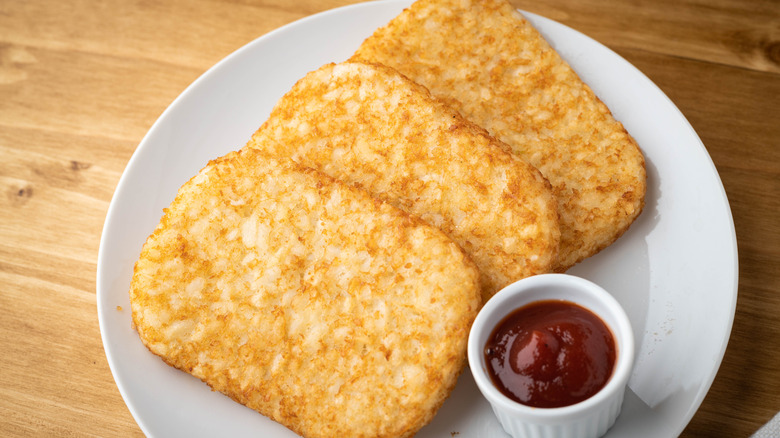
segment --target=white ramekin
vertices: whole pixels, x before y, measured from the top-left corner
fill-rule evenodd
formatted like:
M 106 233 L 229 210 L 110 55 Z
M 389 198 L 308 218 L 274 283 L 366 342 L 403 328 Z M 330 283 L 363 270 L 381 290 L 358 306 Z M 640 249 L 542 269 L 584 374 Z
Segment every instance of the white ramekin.
M 477 316 L 470 332 L 468 343 L 468 355 L 469 367 L 481 392 L 489 402 L 505 431 L 515 438 L 595 438 L 604 435 L 617 419 L 622 405 L 626 386 L 634 361 L 634 339 L 632 329 L 626 313 L 615 299 L 601 287 L 585 279 L 565 274 L 545 274 L 522 279 L 502 289 L 487 302 Z M 592 311 L 604 321 L 613 333 L 617 346 L 617 355 L 614 370 L 608 382 L 598 393 L 583 401 L 569 406 L 557 408 L 535 408 L 515 402 L 500 392 L 493 384 L 488 374 L 483 352 L 487 341 L 496 325 L 515 309 L 539 300 L 566 300 L 577 304 Z

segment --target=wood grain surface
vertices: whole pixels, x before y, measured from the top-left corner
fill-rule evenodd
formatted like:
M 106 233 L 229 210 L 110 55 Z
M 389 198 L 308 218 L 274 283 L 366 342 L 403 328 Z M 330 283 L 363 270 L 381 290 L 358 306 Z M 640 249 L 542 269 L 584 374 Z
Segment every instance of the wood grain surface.
M 150 1 L 146 0 L 0 0 L 0 300 L 0 436 L 143 436 L 115 386 L 101 343 L 96 308 L 96 261 L 103 223 L 113 191 L 136 146 L 163 110 L 195 79 L 222 58 L 261 35 L 305 16 L 354 2 L 347 0 L 193 0 Z M 689 437 L 747 437 L 780 410 L 780 96 L 780 3 L 776 0 L 514 0 L 516 6 L 566 24 L 609 46 L 646 74 L 674 101 L 701 137 L 718 170 L 730 201 L 739 244 L 740 281 L 738 302 L 730 343 L 712 388 L 682 436 Z

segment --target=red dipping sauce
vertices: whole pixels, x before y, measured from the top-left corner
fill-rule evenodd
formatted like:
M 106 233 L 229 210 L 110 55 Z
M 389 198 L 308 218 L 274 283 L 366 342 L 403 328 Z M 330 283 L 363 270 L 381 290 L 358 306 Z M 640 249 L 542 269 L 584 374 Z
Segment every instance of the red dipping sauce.
M 560 300 L 551 300 L 532 303 L 513 311 L 497 325 L 487 342 L 484 352 L 489 374 L 495 386 L 508 397 L 524 405 L 542 408 L 552 408 L 573 405 L 592 396 L 605 386 L 611 375 L 616 361 L 616 345 L 612 332 L 599 317 L 590 311 L 574 303 Z

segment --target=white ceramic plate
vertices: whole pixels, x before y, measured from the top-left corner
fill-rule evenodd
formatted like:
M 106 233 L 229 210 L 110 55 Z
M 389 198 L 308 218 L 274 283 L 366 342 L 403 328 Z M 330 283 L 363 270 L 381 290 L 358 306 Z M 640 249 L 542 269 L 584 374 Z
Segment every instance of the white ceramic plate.
M 608 437 L 669 437 L 681 432 L 699 406 L 718 370 L 730 333 L 737 296 L 737 246 L 729 205 L 716 169 L 699 138 L 673 103 L 644 75 L 612 51 L 572 29 L 533 14 L 525 14 L 621 120 L 646 153 L 649 186 L 646 209 L 628 232 L 609 248 L 569 271 L 598 283 L 612 293 L 625 308 L 636 331 L 637 359 L 624 409 Z M 98 315 L 106 354 L 119 389 L 136 421 L 148 436 L 294 437 L 291 431 L 209 389 L 204 383 L 166 365 L 143 346 L 131 327 L 128 292 L 133 265 L 144 242 L 181 185 L 214 158 L 242 146 L 266 118 L 275 102 L 301 77 L 325 63 L 343 61 L 378 27 L 385 24 L 411 2 L 391 0 L 354 5 L 309 17 L 258 38 L 214 66 L 181 94 L 157 121 L 140 144 L 122 176 L 109 209 L 100 246 L 97 280 Z M 503 434 L 487 403 L 480 395 L 469 372 L 464 372 L 455 390 L 430 425 L 421 430 L 419 437 L 447 436 L 455 431 L 464 437 L 495 437 Z

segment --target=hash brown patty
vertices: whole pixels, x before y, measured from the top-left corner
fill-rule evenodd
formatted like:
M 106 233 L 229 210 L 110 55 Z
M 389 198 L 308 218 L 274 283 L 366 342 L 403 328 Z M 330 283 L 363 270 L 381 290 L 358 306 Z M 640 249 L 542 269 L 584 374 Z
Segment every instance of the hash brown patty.
M 555 270 L 562 271 L 605 248 L 625 232 L 643 209 L 646 186 L 644 158 L 637 144 L 606 106 L 521 14 L 507 0 L 419 0 L 386 25 L 379 29 L 360 46 L 352 59 L 380 63 L 390 66 L 429 89 L 432 94 L 446 102 L 470 120 L 485 128 L 511 152 L 522 157 L 538 168 L 551 183 L 557 200 L 560 219 L 561 243 Z
M 409 437 L 430 420 L 452 390 L 463 367 L 469 328 L 481 304 L 477 269 L 457 245 L 437 229 L 357 189 L 288 160 L 268 157 L 255 149 L 245 149 L 214 160 L 182 187 L 144 246 L 135 267 L 130 293 L 133 323 L 144 344 L 168 364 L 196 376 L 218 391 L 307 437 Z
M 426 89 L 386 66 L 363 63 L 327 64 L 299 80 L 289 92 L 278 101 L 269 118 L 254 135 L 247 147 L 261 149 L 274 156 L 290 157 L 295 161 L 366 190 L 375 196 L 441 229 L 461 246 L 481 270 L 484 301 L 510 282 L 535 274 L 549 272 L 555 264 L 560 235 L 556 202 L 548 182 L 536 168 L 508 152 L 482 128 L 466 120 L 451 108 L 432 96 Z

